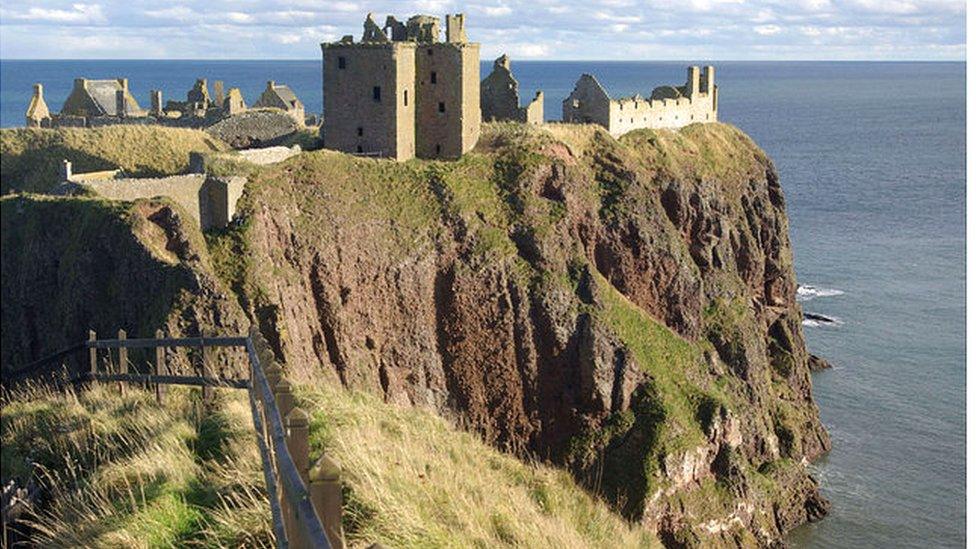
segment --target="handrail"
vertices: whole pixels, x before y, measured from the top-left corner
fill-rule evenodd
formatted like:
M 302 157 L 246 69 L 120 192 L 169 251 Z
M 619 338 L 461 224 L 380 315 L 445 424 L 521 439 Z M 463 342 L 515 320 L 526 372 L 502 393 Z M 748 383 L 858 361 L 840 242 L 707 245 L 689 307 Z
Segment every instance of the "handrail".
M 332 549 L 328 538 L 311 502 L 302 478 L 287 447 L 285 429 L 273 393 L 262 369 L 252 340 L 247 338 L 246 347 L 252 368 L 252 375 L 260 389 L 262 399 L 266 408 L 266 420 L 270 426 L 272 444 L 274 452 L 279 458 L 279 470 L 285 489 L 285 494 L 299 515 L 301 525 L 311 546 Z
M 222 387 L 247 389 L 272 513 L 273 527 L 279 547 L 285 548 L 289 546 L 275 474 L 272 456 L 276 457 L 277 468 L 284 495 L 291 509 L 296 513 L 304 540 L 311 547 L 331 549 L 331 544 L 310 497 L 309 491 L 288 449 L 287 432 L 272 389 L 262 367 L 251 336 L 234 336 L 233 337 L 149 338 L 88 340 L 33 362 L 5 376 L 5 382 L 15 380 L 36 367 L 84 349 L 135 349 L 183 347 L 244 347 L 248 356 L 250 380 L 213 378 L 202 376 L 180 376 L 155 374 L 79 372 L 68 381 L 93 380 L 161 384 L 196 385 L 204 387 Z

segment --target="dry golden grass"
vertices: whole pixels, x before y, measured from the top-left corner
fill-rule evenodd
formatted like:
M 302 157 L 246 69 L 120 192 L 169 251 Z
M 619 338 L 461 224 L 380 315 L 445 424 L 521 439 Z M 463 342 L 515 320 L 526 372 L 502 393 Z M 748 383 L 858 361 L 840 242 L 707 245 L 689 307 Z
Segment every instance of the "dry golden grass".
M 445 420 L 430 412 L 386 404 L 376 396 L 324 384 L 302 386 L 299 390 L 301 403 L 312 415 L 312 458 L 326 451 L 341 463 L 346 491 L 345 524 L 348 541 L 354 546 L 366 546 L 376 541 L 392 547 L 657 547 L 657 538 L 624 520 L 576 484 L 567 472 L 540 464 L 528 464 L 488 446 L 474 435 L 455 429 Z
M 44 129 L 28 128 L 0 129 L 0 192 L 7 193 L 12 191 L 45 192 L 58 183 L 62 159 L 72 160 L 74 172 L 85 172 L 120 168 L 129 176 L 158 176 L 182 173 L 188 168 L 190 152 L 206 152 L 227 150 L 227 145 L 200 130 L 154 126 L 109 126 L 89 129 L 79 128 Z

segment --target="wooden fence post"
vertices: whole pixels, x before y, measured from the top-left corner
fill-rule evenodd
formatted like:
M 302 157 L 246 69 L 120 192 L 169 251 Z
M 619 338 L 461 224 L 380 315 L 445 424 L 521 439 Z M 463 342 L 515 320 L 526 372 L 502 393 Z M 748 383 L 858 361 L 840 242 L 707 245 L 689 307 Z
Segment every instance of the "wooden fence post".
M 343 549 L 345 545 L 342 524 L 343 502 L 340 478 L 340 467 L 324 453 L 311 469 L 309 473 L 310 480 L 309 487 L 310 499 L 333 549 Z
M 282 373 L 280 368 L 276 364 L 272 362 L 265 370 L 265 375 L 273 395 L 276 391 L 277 386 L 281 378 Z
M 198 368 L 198 375 L 201 377 L 207 377 L 208 355 L 207 348 L 201 343 L 201 351 L 200 364 Z M 205 405 L 211 400 L 212 388 L 206 385 L 202 385 L 202 400 Z
M 94 376 L 97 372 L 97 349 L 93 346 L 89 348 L 89 372 L 92 376 L 92 381 L 94 381 Z M 89 336 L 88 340 L 93 343 L 97 340 L 97 336 L 95 330 L 89 330 Z
M 278 409 L 283 421 L 286 419 L 294 407 L 294 399 L 290 382 L 286 379 L 281 379 L 278 383 L 274 390 L 274 395 Z
M 162 347 L 155 347 L 155 364 L 154 371 L 157 376 L 163 375 L 165 367 L 165 349 Z M 162 403 L 162 396 L 165 390 L 164 385 L 158 382 L 154 383 L 155 397 L 158 405 Z M 155 335 L 156 339 L 163 339 L 163 332 L 161 329 L 157 329 Z
M 308 428 L 308 414 L 300 408 L 294 407 L 287 415 L 285 420 L 286 430 L 286 446 L 291 457 L 306 486 L 308 486 L 309 453 Z M 302 548 L 311 547 L 310 540 L 305 538 L 302 527 L 298 519 L 297 510 L 289 506 L 289 512 L 285 517 L 285 525 L 289 547 Z
M 126 332 L 122 329 L 118 329 L 118 338 L 122 344 L 119 348 L 118 354 L 119 358 L 119 374 L 128 374 L 128 350 L 124 345 L 126 338 Z M 125 394 L 125 386 L 126 382 L 120 381 L 118 384 L 120 394 Z

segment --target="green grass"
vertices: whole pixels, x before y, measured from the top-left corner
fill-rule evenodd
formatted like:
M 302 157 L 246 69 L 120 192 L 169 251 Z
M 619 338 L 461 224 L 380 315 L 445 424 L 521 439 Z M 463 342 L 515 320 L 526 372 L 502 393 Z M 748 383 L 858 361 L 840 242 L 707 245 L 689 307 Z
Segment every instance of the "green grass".
M 46 192 L 59 182 L 62 159 L 73 162 L 73 171 L 79 173 L 120 168 L 129 176 L 159 176 L 183 173 L 188 167 L 190 152 L 226 151 L 226 145 L 202 131 L 154 126 L 109 126 L 98 128 L 25 129 L 0 129 L 0 193 L 20 192 Z
M 86 391 L 61 393 L 39 387 L 21 389 L 4 396 L 2 420 L 3 478 L 26 478 L 28 459 L 39 463 L 36 475 L 51 501 L 25 519 L 34 528 L 31 541 L 46 547 L 87 546 L 92 547 L 271 546 L 270 519 L 260 466 L 250 426 L 249 410 L 245 395 L 217 391 L 217 400 L 200 415 L 198 392 L 171 386 L 160 407 L 150 393 L 130 385 L 122 396 L 113 385 L 96 384 Z

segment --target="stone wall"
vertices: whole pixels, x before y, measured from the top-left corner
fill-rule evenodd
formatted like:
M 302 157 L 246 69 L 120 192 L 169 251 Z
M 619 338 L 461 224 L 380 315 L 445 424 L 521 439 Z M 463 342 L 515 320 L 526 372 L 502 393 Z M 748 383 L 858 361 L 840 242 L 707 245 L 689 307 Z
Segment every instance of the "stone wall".
M 190 215 L 199 222 L 202 229 L 227 226 L 236 211 L 236 205 L 243 192 L 246 179 L 242 177 L 218 177 L 201 174 L 192 174 L 158 178 L 125 178 L 65 183 L 57 192 L 61 194 L 71 194 L 75 189 L 82 188 L 104 198 L 129 201 L 160 196 L 168 197 L 178 204 Z
M 540 124 L 544 122 L 544 96 L 542 91 L 537 91 L 532 101 L 525 107 L 519 107 L 519 96 L 518 83 L 511 71 L 508 55 L 503 55 L 495 60 L 493 70 L 480 84 L 480 92 L 482 115 L 483 120 L 487 122 L 498 121 L 516 121 L 533 124 Z
M 678 128 L 692 123 L 717 121 L 717 104 L 718 90 L 715 84 L 713 67 L 706 67 L 705 78 L 701 78 L 699 67 L 689 67 L 687 83 L 682 87 L 664 86 L 655 89 L 649 99 L 638 95 L 628 98 L 611 99 L 605 90 L 593 76 L 585 74 L 580 77 L 572 93 L 563 103 L 563 121 L 578 123 L 597 123 L 607 128 L 612 135 L 619 136 L 636 129 L 647 128 Z

